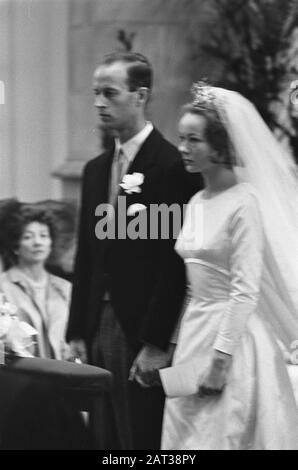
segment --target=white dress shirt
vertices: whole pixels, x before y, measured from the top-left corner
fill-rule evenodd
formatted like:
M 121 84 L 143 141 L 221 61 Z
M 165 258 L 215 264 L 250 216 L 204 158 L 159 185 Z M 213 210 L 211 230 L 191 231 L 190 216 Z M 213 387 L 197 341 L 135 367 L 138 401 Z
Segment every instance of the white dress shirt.
M 119 158 L 123 159 L 122 164 L 121 178 L 120 181 L 121 183 L 123 177 L 126 173 L 129 167 L 133 161 L 136 155 L 145 141 L 153 130 L 153 126 L 151 122 L 146 122 L 144 128 L 134 136 L 123 144 L 122 145 L 117 137 L 115 140 L 115 151 L 111 171 L 110 187 L 109 196 L 109 203 L 114 205 L 116 201 L 120 188 L 119 186 L 118 171 L 118 167 L 119 163 L 118 158 L 121 151 L 121 157 Z

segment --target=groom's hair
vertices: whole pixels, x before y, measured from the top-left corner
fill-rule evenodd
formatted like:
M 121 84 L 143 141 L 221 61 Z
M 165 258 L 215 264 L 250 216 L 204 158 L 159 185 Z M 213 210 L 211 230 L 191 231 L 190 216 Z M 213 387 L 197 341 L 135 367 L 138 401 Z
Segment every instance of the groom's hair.
M 152 67 L 148 59 L 143 55 L 139 53 L 131 52 L 115 52 L 105 56 L 103 60 L 99 65 L 110 65 L 116 62 L 121 62 L 127 64 L 127 75 L 129 90 L 134 91 L 140 87 L 145 87 L 151 90 L 153 83 L 153 72 Z

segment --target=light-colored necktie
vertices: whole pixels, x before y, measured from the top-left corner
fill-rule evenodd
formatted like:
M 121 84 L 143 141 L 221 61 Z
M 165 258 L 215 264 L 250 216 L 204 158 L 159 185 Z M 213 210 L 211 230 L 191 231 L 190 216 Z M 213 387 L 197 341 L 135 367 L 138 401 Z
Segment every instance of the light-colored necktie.
M 117 172 L 116 170 L 117 178 L 117 188 L 119 191 L 119 185 L 122 181 L 122 179 L 124 175 L 126 159 L 125 155 L 121 147 L 120 148 L 117 157 L 117 166 L 116 164 Z
M 115 205 L 120 188 L 119 185 L 122 181 L 123 176 L 126 169 L 125 167 L 126 159 L 125 155 L 123 151 L 120 146 L 114 157 L 112 168 L 110 196 L 109 200 L 110 204 Z

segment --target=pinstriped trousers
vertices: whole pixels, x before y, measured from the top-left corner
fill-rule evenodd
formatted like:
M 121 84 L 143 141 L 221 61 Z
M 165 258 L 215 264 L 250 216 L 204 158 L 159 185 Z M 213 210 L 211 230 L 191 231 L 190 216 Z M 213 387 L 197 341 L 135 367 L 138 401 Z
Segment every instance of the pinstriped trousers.
M 112 390 L 111 394 L 103 396 L 95 405 L 90 415 L 90 424 L 95 443 L 95 448 L 101 450 L 124 450 L 147 449 L 159 449 L 164 402 L 164 394 L 161 387 L 143 389 L 138 383 L 128 381 L 129 372 L 136 355 L 128 345 L 121 327 L 116 317 L 110 301 L 106 301 L 101 316 L 101 321 L 98 334 L 95 339 L 93 347 L 93 363 L 112 372 L 114 377 Z

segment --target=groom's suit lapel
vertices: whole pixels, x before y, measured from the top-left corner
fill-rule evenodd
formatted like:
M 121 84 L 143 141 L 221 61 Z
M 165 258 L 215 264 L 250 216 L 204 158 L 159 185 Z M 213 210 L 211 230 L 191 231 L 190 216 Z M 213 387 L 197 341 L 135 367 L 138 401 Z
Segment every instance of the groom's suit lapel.
M 144 174 L 144 178 L 146 181 L 146 175 L 151 168 L 155 166 L 157 155 L 157 151 L 159 147 L 162 137 L 160 133 L 156 130 L 154 128 L 145 141 L 136 155 L 133 161 L 129 166 L 125 174 L 140 173 Z M 127 199 L 133 199 L 140 196 L 139 194 L 135 194 L 129 195 L 121 188 L 117 196 L 123 196 Z M 105 248 L 106 251 L 109 251 L 112 245 L 111 240 L 106 239 Z M 117 229 L 117 222 L 118 218 L 117 211 L 117 204 L 115 207 L 115 213 L 116 231 Z M 131 204 L 127 201 L 127 207 Z
M 94 208 L 99 204 L 106 203 L 108 202 L 109 194 L 111 167 L 114 153 L 114 149 L 110 149 L 101 156 L 99 158 L 97 169 L 91 174 L 92 182 L 92 194 L 94 198 Z
M 89 233 L 92 245 L 95 241 L 96 250 L 98 250 L 101 245 L 96 243 L 97 240 L 95 236 L 95 228 L 99 218 L 95 216 L 96 208 L 101 204 L 107 204 L 109 195 L 110 176 L 111 166 L 114 153 L 113 148 L 100 155 L 102 156 L 97 157 L 96 167 L 89 172 L 86 186 L 88 191 L 88 207 L 90 212 L 88 217 Z
M 146 177 L 146 172 L 155 164 L 156 160 L 156 152 L 158 148 L 158 145 L 161 139 L 161 136 L 157 130 L 153 129 L 139 150 L 134 159 L 127 169 L 126 174 L 140 173 L 144 174 L 145 179 Z M 122 187 L 118 195 L 120 196 L 126 194 Z

